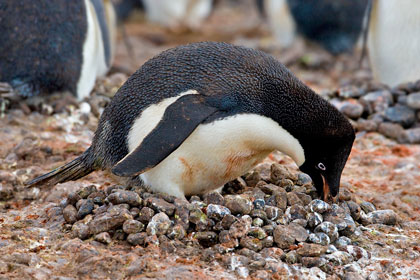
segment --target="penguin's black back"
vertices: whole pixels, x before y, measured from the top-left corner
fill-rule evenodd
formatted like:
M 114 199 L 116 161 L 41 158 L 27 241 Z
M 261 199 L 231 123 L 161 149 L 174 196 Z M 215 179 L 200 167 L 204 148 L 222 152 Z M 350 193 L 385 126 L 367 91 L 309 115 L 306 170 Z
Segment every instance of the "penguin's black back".
M 333 123 L 347 122 L 343 116 L 333 107 L 303 84 L 280 63 L 270 56 L 262 52 L 246 48 L 234 46 L 224 43 L 205 42 L 182 46 L 166 51 L 145 63 L 140 69 L 135 72 L 119 90 L 102 115 L 99 126 L 94 138 L 92 151 L 104 167 L 113 165 L 128 153 L 126 139 L 133 122 L 147 106 L 158 103 L 164 99 L 176 96 L 188 90 L 195 90 L 206 96 L 210 96 L 219 101 L 218 108 L 239 108 L 228 111 L 230 114 L 245 113 L 256 113 L 277 119 L 287 131 L 298 134 L 307 126 L 306 133 L 315 135 L 324 133 L 324 125 L 328 122 Z M 209 118 L 205 122 L 210 122 L 215 119 Z
M 335 54 L 343 52 L 351 51 L 358 38 L 361 33 L 364 15 L 368 0 L 320 0 L 316 1 L 310 0 L 288 0 L 288 4 L 292 15 L 297 24 L 298 30 L 300 32 L 308 38 L 317 42 L 324 46 L 329 51 Z
M 0 5 L 0 81 L 5 81 L 17 86 L 24 83 L 32 89 L 20 94 L 29 95 L 35 92 L 51 92 L 57 90 L 68 90 L 72 92 L 76 91 L 76 85 L 80 75 L 82 60 L 82 50 L 87 28 L 86 9 L 83 0 L 56 0 L 52 1 L 48 0 L 27 1 L 23 0 L 1 0 Z

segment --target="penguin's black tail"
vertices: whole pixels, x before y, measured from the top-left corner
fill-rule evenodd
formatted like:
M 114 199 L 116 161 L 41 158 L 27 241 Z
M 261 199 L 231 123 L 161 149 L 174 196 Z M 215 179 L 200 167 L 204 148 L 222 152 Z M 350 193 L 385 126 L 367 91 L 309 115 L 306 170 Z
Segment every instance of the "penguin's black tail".
M 67 181 L 76 180 L 87 175 L 96 169 L 93 165 L 93 161 L 89 152 L 90 148 L 82 154 L 82 155 L 68 163 L 55 169 L 32 180 L 25 182 L 24 184 L 30 186 L 28 187 L 33 187 L 42 185 L 46 185 L 50 186 L 54 185 L 58 183 L 62 183 Z

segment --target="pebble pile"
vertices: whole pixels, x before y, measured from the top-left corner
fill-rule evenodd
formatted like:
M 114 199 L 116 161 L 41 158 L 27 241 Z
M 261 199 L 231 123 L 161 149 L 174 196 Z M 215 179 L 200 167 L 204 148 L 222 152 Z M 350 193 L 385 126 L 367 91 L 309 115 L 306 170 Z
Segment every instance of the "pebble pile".
M 340 189 L 340 202 L 332 205 L 318 199 L 310 177 L 303 173 L 293 172 L 281 165 L 275 163 L 268 167 L 252 172 L 226 185 L 222 193 L 212 192 L 202 196 L 191 196 L 188 201 L 163 194 L 153 194 L 141 187 L 110 186 L 105 190 L 99 190 L 92 185 L 71 194 L 61 202 L 62 213 L 66 222 L 65 228 L 71 231 L 74 236 L 84 240 L 90 238 L 108 245 L 116 240 L 125 241 L 134 246 L 147 246 L 154 243 L 173 252 L 180 246 L 199 246 L 202 250 L 201 260 L 208 262 L 217 261 L 241 276 L 252 276 L 258 278 L 268 277 L 268 271 L 281 274 L 285 272 L 301 273 L 308 271 L 313 274 L 332 274 L 336 266 L 342 267 L 363 258 L 370 259 L 370 253 L 352 241 L 363 233 L 361 229 L 364 225 L 375 224 L 395 225 L 399 217 L 391 210 L 376 210 L 374 205 L 368 202 L 355 203 L 350 191 L 344 188 Z
M 384 85 L 378 84 L 366 84 L 362 87 L 350 86 L 340 88 L 335 91 L 321 93 L 327 99 L 346 116 L 353 121 L 354 127 L 359 131 L 375 131 L 380 133 L 401 143 L 420 143 L 420 80 L 416 82 L 402 84 L 394 88 L 390 88 Z

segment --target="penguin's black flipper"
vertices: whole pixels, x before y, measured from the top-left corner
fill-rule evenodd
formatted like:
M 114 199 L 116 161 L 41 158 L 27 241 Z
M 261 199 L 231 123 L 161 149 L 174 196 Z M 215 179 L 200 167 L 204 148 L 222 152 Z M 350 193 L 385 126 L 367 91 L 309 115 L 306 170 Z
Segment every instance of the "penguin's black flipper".
M 190 134 L 194 131 L 196 127 L 211 115 L 220 110 L 214 106 L 208 104 L 205 96 L 196 94 L 186 95 L 181 97 L 166 109 L 162 119 L 154 129 L 147 135 L 139 146 L 120 161 L 112 168 L 112 172 L 116 175 L 126 177 L 138 175 L 157 165 L 179 147 Z

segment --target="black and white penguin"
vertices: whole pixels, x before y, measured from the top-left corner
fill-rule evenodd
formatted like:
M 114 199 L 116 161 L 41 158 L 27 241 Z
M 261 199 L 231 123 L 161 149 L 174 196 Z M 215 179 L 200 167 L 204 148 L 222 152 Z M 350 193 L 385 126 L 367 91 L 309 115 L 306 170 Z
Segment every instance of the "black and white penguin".
M 375 79 L 383 83 L 393 86 L 403 83 L 413 81 L 420 79 L 420 63 L 419 59 L 420 43 L 420 1 L 412 0 L 399 1 L 397 0 L 388 0 L 384 1 L 373 1 L 368 34 L 368 46 L 370 62 Z
M 318 191 L 326 199 L 330 193 L 334 198 L 338 193 L 341 174 L 350 152 L 355 136 L 353 129 L 349 122 L 339 111 L 301 82 L 279 62 L 272 57 L 262 52 L 225 43 L 204 42 L 177 47 L 166 51 L 148 61 L 128 79 L 116 94 L 102 115 L 91 146 L 82 155 L 71 162 L 31 181 L 28 185 L 54 184 L 80 178 L 95 170 L 106 169 L 119 176 L 133 178 L 139 175 L 143 182 L 153 190 L 180 197 L 207 192 L 218 188 L 248 171 L 273 151 L 278 150 L 290 156 L 302 170 L 311 176 Z
M 111 0 L 58 0 L 54 1 L 44 0 L 33 1 L 17 0 L 10 1 L 2 0 L 0 4 L 0 81 L 10 83 L 16 92 L 23 97 L 29 97 L 41 93 L 49 93 L 57 91 L 70 91 L 80 99 L 89 95 L 94 86 L 96 78 L 106 74 L 111 65 L 114 49 L 113 45 L 115 34 L 115 16 Z
M 319 0 L 315 1 L 311 0 L 257 0 L 260 11 L 264 11 L 271 29 L 276 39 L 282 47 L 287 47 L 291 45 L 296 36 L 296 31 L 301 34 L 306 38 L 319 44 L 328 51 L 333 54 L 337 54 L 351 51 L 358 39 L 362 29 L 364 15 L 368 0 Z
M 143 0 L 143 4 L 146 12 L 146 18 L 151 22 L 159 24 L 163 26 L 172 28 L 187 27 L 193 29 L 197 29 L 201 24 L 210 14 L 212 10 L 213 0 Z

